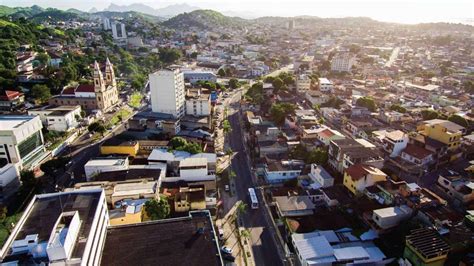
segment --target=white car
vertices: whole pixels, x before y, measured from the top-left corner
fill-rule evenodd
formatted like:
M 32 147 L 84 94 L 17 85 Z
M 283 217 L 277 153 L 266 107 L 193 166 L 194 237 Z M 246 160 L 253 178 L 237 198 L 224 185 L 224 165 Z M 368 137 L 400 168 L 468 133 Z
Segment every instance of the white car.
M 227 193 L 228 191 L 229 193 L 230 189 L 229 185 L 225 185 L 225 186 L 224 188 Z
M 221 251 L 224 253 L 228 254 L 232 254 L 232 249 L 229 248 L 225 246 L 221 248 Z

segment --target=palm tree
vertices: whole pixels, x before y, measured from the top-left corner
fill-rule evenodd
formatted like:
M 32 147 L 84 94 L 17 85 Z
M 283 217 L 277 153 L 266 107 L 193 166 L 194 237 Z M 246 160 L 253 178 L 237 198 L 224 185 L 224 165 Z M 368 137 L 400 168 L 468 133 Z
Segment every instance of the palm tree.
M 242 202 L 240 202 L 237 207 L 237 212 L 239 216 L 245 214 L 247 211 L 247 204 L 246 204 Z

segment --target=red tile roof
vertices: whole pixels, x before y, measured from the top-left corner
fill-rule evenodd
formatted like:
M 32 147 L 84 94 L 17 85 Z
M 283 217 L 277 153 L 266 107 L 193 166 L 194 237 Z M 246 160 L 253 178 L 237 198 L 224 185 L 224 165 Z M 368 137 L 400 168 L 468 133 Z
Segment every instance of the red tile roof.
M 423 148 L 412 144 L 408 144 L 406 148 L 402 151 L 405 153 L 420 160 L 425 158 L 432 154 L 431 152 Z
M 95 92 L 95 88 L 93 84 L 83 84 L 79 85 L 76 89 L 75 92 Z
M 61 95 L 74 95 L 75 89 L 74 87 L 70 87 L 63 89 L 63 91 L 61 93 Z
M 5 90 L 5 91 L 1 93 L 0 98 L 2 100 L 11 100 L 24 94 L 22 93 L 17 91 Z
M 322 137 L 325 138 L 329 138 L 335 135 L 331 130 L 327 129 L 322 131 L 318 134 Z
M 359 180 L 365 176 L 369 174 L 384 175 L 386 174 L 379 169 L 373 166 L 369 165 L 359 164 L 355 164 L 346 169 L 346 173 L 353 179 L 351 180 Z

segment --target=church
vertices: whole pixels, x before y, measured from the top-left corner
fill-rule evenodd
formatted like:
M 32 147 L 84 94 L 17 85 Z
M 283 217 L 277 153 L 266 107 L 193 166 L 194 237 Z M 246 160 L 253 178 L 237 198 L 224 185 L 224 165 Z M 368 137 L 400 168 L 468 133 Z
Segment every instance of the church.
M 63 106 L 80 105 L 83 110 L 96 110 L 107 111 L 118 102 L 118 91 L 113 66 L 107 57 L 104 74 L 96 60 L 94 63 L 93 84 L 80 84 L 74 87 L 68 87 L 63 89 L 60 95 L 52 97 L 49 102 L 50 105 Z

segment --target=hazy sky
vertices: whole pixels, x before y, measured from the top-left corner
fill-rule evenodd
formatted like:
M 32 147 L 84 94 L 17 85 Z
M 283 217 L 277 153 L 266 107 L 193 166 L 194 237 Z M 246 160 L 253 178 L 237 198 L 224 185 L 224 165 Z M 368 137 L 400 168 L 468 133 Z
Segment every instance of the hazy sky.
M 409 23 L 446 21 L 447 22 L 474 21 L 474 1 L 470 0 L 350 0 L 201 0 L 175 1 L 165 0 L 161 1 L 145 0 L 0 0 L 0 4 L 11 6 L 29 6 L 36 4 L 45 7 L 53 7 L 64 9 L 72 7 L 87 11 L 94 7 L 100 10 L 105 9 L 111 2 L 121 5 L 135 3 L 142 3 L 157 8 L 164 7 L 168 5 L 185 2 L 194 6 L 222 11 L 248 12 L 254 15 L 265 16 L 263 15 L 286 16 L 309 15 L 324 17 L 367 16 L 382 21 Z

